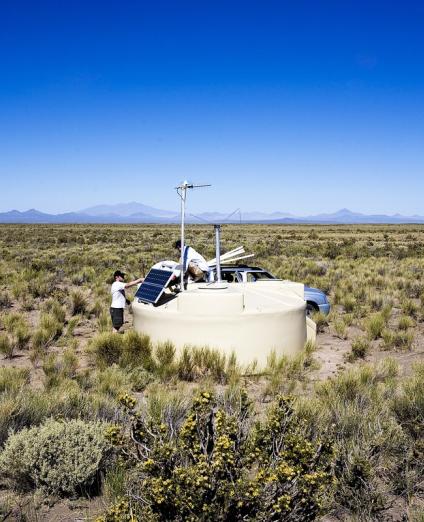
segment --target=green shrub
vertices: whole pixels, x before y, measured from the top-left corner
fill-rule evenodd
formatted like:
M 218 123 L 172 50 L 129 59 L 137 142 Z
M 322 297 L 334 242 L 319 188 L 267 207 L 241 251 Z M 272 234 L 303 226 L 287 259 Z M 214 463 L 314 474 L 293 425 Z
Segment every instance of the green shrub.
M 11 288 L 12 296 L 17 300 L 21 300 L 24 296 L 28 295 L 28 285 L 26 282 L 17 280 L 19 281 L 12 282 Z
M 336 336 L 341 339 L 347 339 L 348 335 L 347 326 L 343 319 L 337 319 L 333 324 L 334 331 Z
M 423 290 L 423 285 L 422 283 L 417 281 L 418 282 L 412 282 L 408 292 L 409 297 L 414 298 L 419 298 Z
M 414 336 L 412 332 L 403 330 L 397 331 L 398 332 L 388 329 L 384 329 L 382 333 L 383 343 L 383 348 L 389 350 L 387 349 L 397 348 L 405 350 L 411 350 L 414 339 Z
M 63 324 L 65 321 L 66 313 L 64 307 L 60 304 L 58 300 L 51 298 L 50 297 L 43 305 L 42 310 L 45 312 L 49 313 L 54 316 L 57 320 L 58 322 Z
M 1 323 L 5 330 L 9 333 L 13 333 L 17 328 L 22 327 L 26 327 L 27 323 L 25 319 L 23 314 L 14 312 L 10 313 L 6 313 L 1 319 Z
M 109 311 L 102 311 L 99 315 L 97 319 L 97 325 L 99 332 L 103 333 L 104 332 L 111 332 L 112 330 L 112 324 L 110 315 Z
M 79 324 L 81 320 L 81 316 L 80 315 L 76 315 L 72 317 L 71 317 L 67 323 L 66 325 L 65 336 L 69 338 L 73 336 L 74 334 L 75 329 Z
M 153 370 L 154 364 L 152 357 L 152 348 L 150 338 L 146 335 L 142 335 L 134 330 L 130 330 L 123 335 L 123 347 L 122 356 L 120 359 L 120 365 L 132 367 L 142 366 L 149 371 Z
M 321 312 L 316 312 L 312 314 L 312 319 L 316 324 L 316 329 L 317 333 L 322 333 L 324 330 L 327 325 L 328 327 L 328 320 L 326 316 Z
M 420 362 L 415 364 L 413 368 L 413 375 L 404 381 L 399 392 L 395 395 L 393 403 L 393 409 L 401 423 L 416 440 L 424 437 L 424 363 Z
M 63 324 L 59 322 L 55 316 L 49 313 L 42 313 L 39 326 L 32 336 L 32 343 L 33 351 L 31 355 L 31 358 L 33 362 L 44 355 L 45 349 L 62 334 Z
M 116 418 L 116 402 L 111 400 L 108 396 L 89 390 L 82 389 L 76 381 L 64 379 L 57 386 L 47 390 L 34 390 L 26 386 L 20 386 L 18 393 L 11 388 L 0 395 L 0 447 L 11 430 L 17 431 L 23 428 L 38 425 L 50 417 L 69 419 L 76 418 L 91 420 L 96 419 L 111 420 Z M 87 385 L 87 376 L 82 384 Z
M 60 370 L 59 359 L 55 353 L 50 353 L 45 356 L 42 363 L 42 369 L 44 373 L 45 377 L 45 387 L 48 389 L 59 384 L 62 380 L 62 376 Z
M 381 314 L 385 321 L 388 322 L 391 316 L 393 307 L 391 303 L 387 303 L 383 308 L 381 312 Z
M 29 293 L 35 298 L 44 298 L 50 295 L 53 291 L 55 287 L 54 276 L 53 274 L 48 274 L 43 272 L 39 272 L 34 278 L 32 273 L 28 273 L 28 281 L 27 281 Z
M 408 437 L 408 447 L 400 456 L 401 465 L 398 473 L 395 477 L 395 484 L 397 493 L 403 495 L 408 498 L 417 497 L 421 494 L 421 482 L 424 475 L 424 447 L 423 443 L 424 433 L 424 363 L 419 363 L 414 366 L 413 375 L 404 381 L 393 400 L 393 410 L 399 423 Z
M 352 340 L 351 351 L 348 358 L 351 362 L 359 358 L 365 358 L 365 357 L 369 351 L 370 347 L 370 341 L 365 337 L 357 337 Z
M 29 328 L 26 326 L 18 326 L 15 330 L 13 336 L 14 341 L 17 348 L 19 350 L 27 349 L 28 348 L 28 344 L 31 338 L 30 331 L 29 333 Z
M 302 351 L 294 356 L 289 357 L 288 355 L 277 356 L 275 351 L 271 351 L 267 359 L 267 364 L 262 374 L 266 377 L 267 383 L 262 394 L 263 398 L 270 397 L 275 397 L 276 394 L 290 392 L 294 389 L 298 381 L 304 379 L 308 370 L 319 367 L 313 358 L 313 353 L 316 348 L 315 342 L 307 341 Z
M 91 267 L 84 267 L 81 271 L 77 273 L 72 275 L 71 280 L 72 283 L 76 285 L 81 285 L 88 282 L 92 282 L 94 280 L 95 276 L 95 270 Z
M 176 363 L 176 370 L 180 379 L 188 381 L 192 381 L 201 378 L 209 377 L 218 383 L 226 383 L 231 379 L 237 379 L 240 374 L 241 370 L 238 365 L 236 357 L 233 352 L 228 358 L 218 350 L 207 347 L 184 346 L 184 347 Z
M 51 353 L 45 356 L 43 360 L 42 367 L 45 377 L 45 387 L 48 389 L 58 385 L 65 379 L 71 379 L 75 377 L 78 366 L 78 359 L 73 348 L 69 347 L 63 353 L 60 357 L 56 353 Z
M 195 365 L 193 359 L 192 353 L 192 349 L 188 346 L 184 346 L 184 347 L 178 360 L 177 367 L 178 377 L 183 380 L 188 381 L 193 381 L 195 377 Z
M 167 379 L 171 377 L 175 373 L 176 369 L 174 364 L 175 356 L 175 348 L 171 341 L 165 341 L 167 342 L 158 343 L 155 350 L 155 371 L 160 378 Z
M 225 383 L 226 377 L 226 355 L 218 350 L 207 347 L 192 347 L 192 356 L 194 365 L 199 376 L 210 376 L 217 382 Z
M 116 365 L 115 364 L 101 371 L 97 371 L 94 377 L 94 389 L 100 393 L 115 398 L 124 393 L 132 390 L 130 375 Z
M 136 392 L 142 392 L 154 379 L 154 375 L 142 367 L 137 367 L 132 369 L 128 374 L 132 390 Z
M 154 383 L 149 387 L 149 394 L 147 404 L 143 405 L 141 412 L 146 422 L 157 426 L 164 425 L 168 426 L 172 433 L 176 433 L 180 428 L 191 405 L 192 399 L 192 394 L 188 392 L 187 388 L 181 384 L 177 385 L 174 389 L 165 389 L 162 384 Z
M 62 356 L 62 372 L 65 377 L 70 378 L 74 378 L 76 374 L 78 368 L 79 362 L 78 357 L 75 351 L 75 346 L 71 344 L 71 345 L 66 348 Z
M 368 336 L 369 340 L 374 340 L 380 337 L 386 324 L 386 321 L 384 317 L 381 313 L 378 313 L 373 315 L 366 319 L 364 323 Z
M 8 335 L 4 333 L 0 333 L 0 353 L 5 354 L 3 355 L 7 358 L 11 358 L 13 357 L 15 345 L 11 342 L 10 338 Z
M 44 330 L 52 340 L 57 339 L 61 334 L 63 330 L 63 323 L 57 319 L 57 317 L 51 313 L 42 313 L 40 317 L 40 322 L 39 324 L 40 328 Z
M 45 348 L 51 343 L 52 339 L 47 331 L 39 327 L 32 335 L 32 347 L 33 349 L 30 356 L 32 362 L 34 362 L 41 357 L 44 353 Z
M 103 435 L 105 424 L 77 420 L 63 421 L 48 420 L 42 426 L 22 430 L 18 433 L 10 435 L 0 456 L 0 477 L 12 487 L 24 491 L 35 489 L 40 489 L 48 494 L 64 496 L 72 496 L 82 494 L 89 494 L 93 489 L 98 489 L 99 472 L 104 468 L 109 446 Z
M 25 369 L 4 367 L 0 369 L 0 393 L 6 392 L 10 391 L 15 393 L 30 382 L 30 370 L 26 368 Z
M 122 335 L 110 332 L 100 333 L 90 341 L 88 348 L 88 352 L 96 364 L 100 368 L 105 368 L 113 364 L 117 364 L 123 367 L 130 367 L 134 368 L 142 366 L 148 371 L 152 371 L 155 366 L 152 356 L 152 347 L 148 336 L 140 334 L 133 330 L 131 330 Z M 159 356 L 164 358 L 163 362 L 166 363 L 166 352 L 167 346 L 161 345 L 159 348 Z
M 28 294 L 24 295 L 21 299 L 21 306 L 22 310 L 27 312 L 30 311 L 34 310 L 35 306 L 35 301 L 33 297 Z
M 352 314 L 344 314 L 341 318 L 345 325 L 349 327 L 350 325 L 351 327 L 354 322 L 354 315 Z
M 75 315 L 79 314 L 82 315 L 86 312 L 88 307 L 88 303 L 86 298 L 84 294 L 79 290 L 73 290 L 70 295 L 70 307 L 71 315 Z
M 13 353 L 16 349 L 21 350 L 27 348 L 31 336 L 30 335 L 28 324 L 22 313 L 10 313 L 3 316 L 2 321 L 3 326 L 8 333 L 9 343 L 10 343 L 9 350 L 10 354 L 9 357 L 12 357 Z M 3 341 L 5 348 L 7 344 L 7 341 Z
M 351 370 L 317 385 L 317 399 L 306 404 L 309 411 L 306 421 L 310 427 L 319 433 L 332 431 L 337 455 L 336 474 L 338 480 L 334 507 L 356 515 L 362 520 L 374 520 L 385 506 L 384 498 L 390 487 L 386 482 L 401 472 L 403 463 L 400 455 L 404 454 L 406 441 L 403 433 L 396 421 L 390 408 L 390 400 L 394 393 L 398 369 L 393 360 L 386 360 L 377 365 L 365 365 Z
M 99 318 L 102 312 L 107 312 L 107 310 L 105 310 L 105 306 L 104 302 L 98 299 L 97 299 L 91 308 L 90 313 L 94 315 L 95 317 Z
M 384 300 L 380 293 L 373 292 L 369 292 L 367 298 L 369 304 L 372 310 L 377 311 L 381 310 L 383 306 L 384 302 Z
M 94 361 L 97 366 L 101 369 L 107 368 L 113 364 L 118 364 L 122 355 L 124 343 L 123 337 L 118 334 L 110 332 L 105 332 L 98 335 L 91 340 L 88 346 L 88 353 Z
M 103 491 L 104 497 L 108 504 L 121 504 L 123 508 L 116 511 L 115 521 L 124 522 L 129 511 L 129 506 L 127 501 L 123 501 L 126 491 L 126 480 L 128 471 L 124 463 L 118 461 L 112 464 L 107 471 L 104 482 Z M 104 517 L 98 517 L 95 522 L 101 521 Z M 136 522 L 134 518 L 132 522 Z
M 418 305 L 411 299 L 405 299 L 402 303 L 402 312 L 406 315 L 417 318 L 418 309 Z
M 355 298 L 352 296 L 347 295 L 344 299 L 343 298 L 342 304 L 346 313 L 350 313 L 354 311 L 355 310 L 357 306 L 357 302 Z
M 398 323 L 398 329 L 401 330 L 407 330 L 415 326 L 415 322 L 414 321 L 411 317 L 407 315 L 404 315 L 399 318 Z
M 12 302 L 9 293 L 5 291 L 0 291 L 0 309 L 6 309 L 11 307 L 12 306 Z

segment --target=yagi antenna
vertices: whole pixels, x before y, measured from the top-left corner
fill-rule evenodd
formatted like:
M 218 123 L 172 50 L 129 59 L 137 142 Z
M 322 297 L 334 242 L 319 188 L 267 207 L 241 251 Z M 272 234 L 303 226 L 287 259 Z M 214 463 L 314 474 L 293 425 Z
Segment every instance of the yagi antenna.
M 189 214 L 192 218 L 193 217 L 199 220 L 200 221 L 202 221 L 207 224 L 213 224 L 208 220 L 206 219 L 191 213 Z
M 224 222 L 229 220 L 232 216 L 238 212 L 239 213 L 240 223 L 241 221 L 241 210 L 242 209 L 238 208 L 235 210 L 226 217 L 223 221 Z
M 225 224 L 225 222 L 229 221 L 232 216 L 237 213 L 239 214 L 239 218 L 241 223 L 241 215 L 240 208 L 238 208 L 226 216 L 224 219 L 217 221 L 211 221 L 204 218 L 200 216 L 190 213 L 189 215 L 205 223 L 213 225 L 220 223 L 221 224 Z
M 175 188 L 181 200 L 181 291 L 184 291 L 184 273 L 185 269 L 184 264 L 184 249 L 185 243 L 184 244 L 185 221 L 185 210 L 187 194 L 187 190 L 190 189 L 206 187 L 210 187 L 210 184 L 202 184 L 196 185 L 192 183 L 187 181 L 183 181 L 180 185 Z

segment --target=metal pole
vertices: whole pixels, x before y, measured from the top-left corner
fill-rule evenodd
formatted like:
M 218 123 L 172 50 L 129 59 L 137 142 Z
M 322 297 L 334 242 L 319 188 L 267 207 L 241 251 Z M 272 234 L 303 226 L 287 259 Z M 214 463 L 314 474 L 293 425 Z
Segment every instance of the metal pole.
M 184 249 L 185 243 L 184 245 L 185 237 L 184 239 L 185 225 L 185 206 L 187 187 L 187 180 L 182 184 L 181 193 L 181 290 L 183 293 L 184 289 Z
M 221 275 L 221 266 L 220 259 L 221 255 L 220 250 L 220 231 L 221 225 L 217 224 L 214 225 L 215 231 L 215 238 L 216 260 L 216 272 L 217 282 L 220 283 L 222 282 Z

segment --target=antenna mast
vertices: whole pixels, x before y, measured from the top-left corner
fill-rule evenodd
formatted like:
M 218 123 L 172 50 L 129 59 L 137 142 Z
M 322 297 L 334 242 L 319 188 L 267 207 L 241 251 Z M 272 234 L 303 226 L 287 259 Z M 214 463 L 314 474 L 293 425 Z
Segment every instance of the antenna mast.
M 181 200 L 181 291 L 184 291 L 184 252 L 185 244 L 184 240 L 185 230 L 185 209 L 187 194 L 187 189 L 191 189 L 212 186 L 209 184 L 195 185 L 187 181 L 183 181 L 179 186 L 175 187 L 179 196 Z

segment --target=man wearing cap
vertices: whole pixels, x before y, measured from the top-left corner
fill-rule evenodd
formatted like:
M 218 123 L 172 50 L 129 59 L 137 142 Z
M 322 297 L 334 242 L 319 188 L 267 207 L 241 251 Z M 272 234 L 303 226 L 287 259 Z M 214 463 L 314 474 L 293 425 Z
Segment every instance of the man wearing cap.
M 183 268 L 185 276 L 189 276 L 196 282 L 204 280 L 204 281 L 208 281 L 209 277 L 209 267 L 204 257 L 200 254 L 193 248 L 186 244 L 184 245 L 183 262 Z M 177 240 L 175 243 L 175 247 L 181 254 L 181 240 Z
M 126 274 L 117 269 L 114 274 L 114 281 L 111 287 L 112 302 L 111 304 L 110 311 L 113 327 L 113 332 L 118 333 L 124 322 L 124 310 L 125 306 L 128 301 L 125 295 L 125 289 L 129 288 L 143 282 L 144 278 L 140 278 L 128 283 L 123 282 Z

